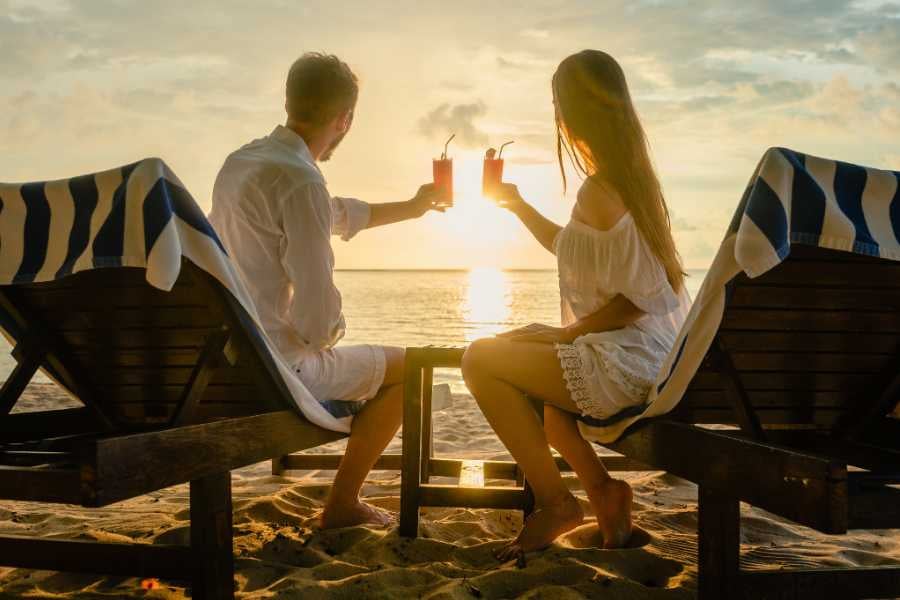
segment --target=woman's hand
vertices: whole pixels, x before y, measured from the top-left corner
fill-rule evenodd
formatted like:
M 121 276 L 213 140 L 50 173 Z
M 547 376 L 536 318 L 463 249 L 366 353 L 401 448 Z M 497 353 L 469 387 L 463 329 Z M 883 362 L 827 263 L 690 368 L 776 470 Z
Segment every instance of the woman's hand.
M 529 325 L 506 332 L 501 333 L 496 336 L 502 338 L 515 342 L 522 342 L 545 343 L 549 344 L 558 343 L 571 343 L 577 336 L 566 328 L 555 327 L 538 323 L 534 323 Z
M 495 202 L 499 206 L 515 213 L 526 204 L 515 184 L 507 183 L 499 183 L 492 191 L 490 196 Z

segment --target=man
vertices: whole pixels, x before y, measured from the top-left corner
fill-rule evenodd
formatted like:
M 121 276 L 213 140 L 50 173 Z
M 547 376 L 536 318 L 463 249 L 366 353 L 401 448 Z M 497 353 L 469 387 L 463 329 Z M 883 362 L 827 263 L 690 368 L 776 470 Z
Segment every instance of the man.
M 320 520 L 324 529 L 367 523 L 388 524 L 390 516 L 359 500 L 359 491 L 370 469 L 399 428 L 402 412 L 403 349 L 368 345 L 336 346 L 346 331 L 340 295 L 333 281 L 334 257 L 329 237 L 334 233 L 349 241 L 360 230 L 414 218 L 440 206 L 432 184 L 423 185 L 410 201 L 370 205 L 355 199 L 330 196 L 316 162 L 328 160 L 351 126 L 358 93 L 358 80 L 347 65 L 334 56 L 308 52 L 292 65 L 286 82 L 286 124 L 230 154 L 216 179 L 210 218 L 249 291 L 266 332 L 313 396 L 334 414 L 336 405 L 354 414 L 349 441 Z

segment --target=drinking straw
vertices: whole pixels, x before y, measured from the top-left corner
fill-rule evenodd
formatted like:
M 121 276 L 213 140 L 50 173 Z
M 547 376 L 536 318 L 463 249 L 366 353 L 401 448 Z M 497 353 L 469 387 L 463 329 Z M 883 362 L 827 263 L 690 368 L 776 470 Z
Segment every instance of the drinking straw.
M 444 150 L 442 154 L 441 155 L 441 160 L 445 160 L 447 157 L 447 149 L 450 142 L 455 137 L 455 133 L 449 137 L 444 146 Z
M 498 161 L 502 156 L 502 153 L 505 146 L 514 143 L 514 141 L 508 141 L 500 146 L 500 150 L 497 156 Z

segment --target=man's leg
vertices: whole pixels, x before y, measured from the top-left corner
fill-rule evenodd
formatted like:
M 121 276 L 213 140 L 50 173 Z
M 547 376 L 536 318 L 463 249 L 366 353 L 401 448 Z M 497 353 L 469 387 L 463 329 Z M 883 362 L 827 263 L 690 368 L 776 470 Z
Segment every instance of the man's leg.
M 334 479 L 332 488 L 321 517 L 322 528 L 335 528 L 370 523 L 381 525 L 388 524 L 391 520 L 390 516 L 359 500 L 359 493 L 366 477 L 399 428 L 402 419 L 403 375 L 405 352 L 402 348 L 385 347 L 386 367 L 384 384 L 376 396 L 366 402 L 362 410 L 354 417 L 346 450 Z

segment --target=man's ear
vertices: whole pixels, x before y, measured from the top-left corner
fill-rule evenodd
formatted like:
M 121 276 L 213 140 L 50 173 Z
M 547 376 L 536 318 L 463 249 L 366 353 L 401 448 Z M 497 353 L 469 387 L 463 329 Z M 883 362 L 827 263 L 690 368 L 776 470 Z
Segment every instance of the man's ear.
M 341 113 L 338 117 L 338 127 L 342 134 L 348 131 L 352 123 L 353 119 L 353 109 L 349 109 Z

